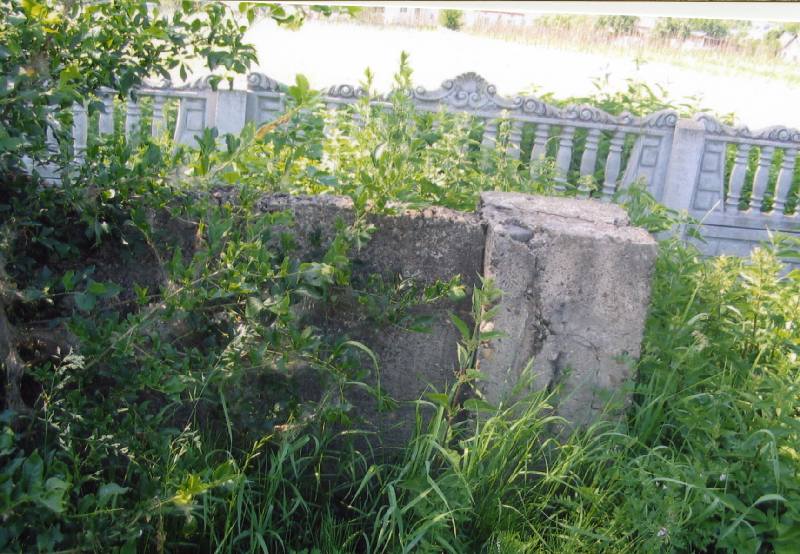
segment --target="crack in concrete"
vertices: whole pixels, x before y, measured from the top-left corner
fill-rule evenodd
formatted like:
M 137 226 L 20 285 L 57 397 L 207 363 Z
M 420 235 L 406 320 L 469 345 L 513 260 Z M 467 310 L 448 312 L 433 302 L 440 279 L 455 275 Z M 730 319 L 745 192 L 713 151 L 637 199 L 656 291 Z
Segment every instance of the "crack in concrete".
M 615 228 L 626 227 L 629 225 L 627 221 L 620 221 L 615 219 L 611 222 L 593 219 L 589 219 L 578 215 L 567 215 L 555 213 L 544 210 L 537 209 L 534 213 L 547 215 L 553 217 L 565 220 L 577 220 L 596 225 L 602 225 Z

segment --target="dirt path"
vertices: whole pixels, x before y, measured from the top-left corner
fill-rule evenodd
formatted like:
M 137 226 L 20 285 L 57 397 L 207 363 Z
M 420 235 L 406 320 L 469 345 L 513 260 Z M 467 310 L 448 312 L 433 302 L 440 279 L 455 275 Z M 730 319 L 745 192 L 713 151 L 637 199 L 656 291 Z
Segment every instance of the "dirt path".
M 277 27 L 270 21 L 256 23 L 247 36 L 257 47 L 262 71 L 281 81 L 293 82 L 295 73 L 304 73 L 314 86 L 321 87 L 339 83 L 359 83 L 367 66 L 374 71 L 378 90 L 388 90 L 402 50 L 409 52 L 415 83 L 434 89 L 445 79 L 466 71 L 475 71 L 497 85 L 500 94 L 510 94 L 535 87 L 542 92 L 550 91 L 561 97 L 590 93 L 594 90 L 592 79 L 610 72 L 612 85 L 623 86 L 625 78 L 634 77 L 651 84 L 662 83 L 675 99 L 699 95 L 703 105 L 722 113 L 734 112 L 739 122 L 755 128 L 779 124 L 800 127 L 800 87 L 767 78 L 718 73 L 714 74 L 648 61 L 638 68 L 633 58 L 612 58 L 589 53 L 572 52 L 475 36 L 446 30 L 416 30 L 401 28 L 378 28 L 352 24 L 309 21 L 300 30 L 292 31 Z

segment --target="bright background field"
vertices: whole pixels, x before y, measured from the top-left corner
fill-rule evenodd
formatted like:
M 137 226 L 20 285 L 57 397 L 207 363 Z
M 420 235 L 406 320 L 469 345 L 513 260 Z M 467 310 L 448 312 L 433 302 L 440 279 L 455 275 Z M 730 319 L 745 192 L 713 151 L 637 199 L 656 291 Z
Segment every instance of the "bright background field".
M 521 91 L 551 93 L 558 97 L 585 95 L 595 92 L 593 80 L 609 74 L 612 87 L 623 88 L 627 78 L 665 86 L 674 101 L 697 95 L 702 105 L 719 113 L 734 113 L 737 121 L 753 129 L 776 124 L 800 126 L 800 111 L 787 109 L 800 99 L 800 70 L 774 59 L 771 64 L 740 66 L 732 53 L 728 61 L 700 63 L 688 56 L 676 57 L 675 52 L 645 52 L 640 58 L 632 48 L 626 55 L 622 47 L 579 51 L 580 45 L 548 46 L 498 39 L 443 28 L 419 29 L 312 20 L 296 31 L 278 26 L 271 20 L 262 20 L 253 26 L 245 36 L 256 48 L 259 60 L 259 70 L 282 82 L 293 82 L 296 73 L 303 72 L 317 88 L 341 83 L 358 84 L 368 66 L 375 74 L 375 85 L 380 90 L 388 90 L 402 50 L 409 52 L 416 84 L 434 90 L 445 79 L 467 71 L 475 71 L 497 86 L 500 93 L 513 94 Z

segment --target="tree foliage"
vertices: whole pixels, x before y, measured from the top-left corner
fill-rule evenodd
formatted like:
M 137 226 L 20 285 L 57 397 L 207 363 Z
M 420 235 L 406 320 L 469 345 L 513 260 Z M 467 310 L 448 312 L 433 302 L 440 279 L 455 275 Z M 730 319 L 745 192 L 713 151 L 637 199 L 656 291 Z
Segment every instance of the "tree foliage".
M 630 34 L 635 31 L 639 18 L 635 16 L 629 16 L 621 15 L 619 16 L 601 16 L 597 19 L 596 26 L 599 28 L 607 30 L 612 33 L 617 35 Z
M 688 19 L 674 18 L 660 18 L 657 22 L 653 32 L 662 37 L 672 37 L 684 39 L 689 37 L 693 31 L 700 31 L 711 37 L 720 39 L 728 37 L 735 25 L 732 21 L 693 18 Z
M 245 72 L 256 59 L 254 47 L 243 42 L 244 31 L 257 15 L 271 18 L 280 24 L 294 26 L 301 24 L 307 12 L 302 8 L 291 8 L 275 3 L 241 3 L 237 6 L 216 2 L 183 0 L 172 10 L 161 9 L 157 3 L 140 0 L 115 0 L 94 2 L 86 0 L 0 0 L 0 172 L 19 170 L 23 156 L 34 160 L 52 157 L 45 143 L 48 129 L 58 142 L 66 142 L 71 118 L 69 107 L 75 103 L 86 104 L 90 115 L 102 107 L 91 95 L 104 87 L 115 91 L 123 99 L 146 78 L 188 79 L 191 63 L 197 63 L 218 75 L 210 83 L 215 87 L 224 76 Z M 327 14 L 334 10 L 330 6 L 313 6 L 312 10 Z
M 91 100 L 91 94 L 103 87 L 111 88 L 124 97 L 146 77 L 170 78 L 173 71 L 187 75 L 187 61 L 200 58 L 211 68 L 239 72 L 245 71 L 255 59 L 254 49 L 242 42 L 243 25 L 236 20 L 228 7 L 217 3 L 187 2 L 170 17 L 142 0 L 116 0 L 109 2 L 57 2 L 50 0 L 2 0 L 0 7 L 0 101 L 0 172 L 18 169 L 23 155 L 36 159 L 49 154 L 45 144 L 48 128 L 58 140 L 65 140 L 70 118 L 66 108 L 75 103 L 87 103 L 91 114 L 100 106 Z

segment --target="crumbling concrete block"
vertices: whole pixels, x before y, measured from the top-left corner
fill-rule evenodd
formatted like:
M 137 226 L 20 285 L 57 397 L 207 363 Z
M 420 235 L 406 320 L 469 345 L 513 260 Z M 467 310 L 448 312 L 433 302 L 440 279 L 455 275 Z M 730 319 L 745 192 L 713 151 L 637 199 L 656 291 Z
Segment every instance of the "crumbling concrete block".
M 492 278 L 504 293 L 493 328 L 506 334 L 493 341 L 479 353 L 479 369 L 487 378 L 480 388 L 490 402 L 499 403 L 517 383 L 524 368 L 533 359 L 532 389 L 559 387 L 559 396 L 555 402 L 557 414 L 576 424 L 586 424 L 597 418 L 610 393 L 618 392 L 630 375 L 629 363 L 624 357 L 638 357 L 650 293 L 651 276 L 657 251 L 656 242 L 646 231 L 630 226 L 627 216 L 620 207 L 590 200 L 543 197 L 512 193 L 487 192 L 481 195 L 480 215 L 486 226 L 486 236 L 483 275 Z
M 468 289 L 478 284 L 480 275 L 493 278 L 503 293 L 493 325 L 505 335 L 490 342 L 479 354 L 478 368 L 487 379 L 477 385 L 491 403 L 500 403 L 518 383 L 523 369 L 533 360 L 531 389 L 559 389 L 554 404 L 557 413 L 578 425 L 596 420 L 610 393 L 618 393 L 630 375 L 630 362 L 623 359 L 638 357 L 649 299 L 651 275 L 656 255 L 656 241 L 645 231 L 631 226 L 622 208 L 597 201 L 490 192 L 482 194 L 480 213 L 462 213 L 440 208 L 417 211 L 398 209 L 394 215 L 369 215 L 369 220 L 376 228 L 371 238 L 352 260 L 355 280 L 377 273 L 389 281 L 401 276 L 425 285 L 459 275 Z M 374 433 L 369 441 L 376 453 L 387 454 L 406 445 L 415 425 L 415 402 L 430 390 L 445 391 L 456 380 L 458 335 L 449 317 L 451 312 L 469 322 L 470 300 L 446 301 L 415 307 L 411 313 L 430 317 L 430 333 L 421 333 L 391 325 L 378 325 L 364 314 L 363 306 L 343 299 L 332 305 L 308 305 L 307 317 L 326 336 L 343 336 L 362 342 L 374 351 L 381 367 L 376 371 L 364 356 L 365 381 L 383 388 L 400 405 L 394 411 L 379 411 L 375 399 L 355 386 L 347 394 L 361 430 Z M 262 211 L 288 210 L 294 214 L 295 224 L 289 231 L 295 236 L 300 250 L 294 253 L 301 259 L 319 259 L 334 237 L 337 219 L 349 224 L 356 217 L 350 200 L 332 196 L 304 197 L 271 194 L 257 204 Z M 326 389 L 313 371 L 305 371 L 297 381 L 298 392 L 311 400 Z
M 363 306 L 341 302 L 332 310 L 316 310 L 312 321 L 328 334 L 358 340 L 373 350 L 379 361 L 379 370 L 373 371 L 368 357 L 364 356 L 365 368 L 371 371 L 366 380 L 371 386 L 378 383 L 399 405 L 392 411 L 379 411 L 374 398 L 356 387 L 348 391 L 348 399 L 354 406 L 360 429 L 373 433 L 377 441 L 369 441 L 387 454 L 406 445 L 415 425 L 415 403 L 428 391 L 445 392 L 453 383 L 457 366 L 457 344 L 459 336 L 448 316 L 453 312 L 466 321 L 470 316 L 470 296 L 459 302 L 445 300 L 412 308 L 411 315 L 430 318 L 429 332 L 419 332 L 391 325 L 378 325 L 363 316 Z M 360 251 L 351 253 L 355 280 L 375 273 L 390 282 L 400 277 L 412 280 L 422 286 L 459 276 L 469 291 L 479 280 L 483 265 L 484 233 L 480 219 L 476 213 L 464 213 L 438 207 L 419 211 L 400 209 L 393 215 L 370 214 L 368 222 L 376 227 L 371 238 Z M 288 210 L 294 215 L 295 223 L 290 231 L 295 235 L 302 256 L 323 254 L 335 234 L 336 219 L 353 222 L 354 214 L 350 200 L 333 196 L 312 197 L 275 195 L 262 198 L 258 206 L 264 211 Z M 319 388 L 317 383 L 306 383 L 309 391 Z

